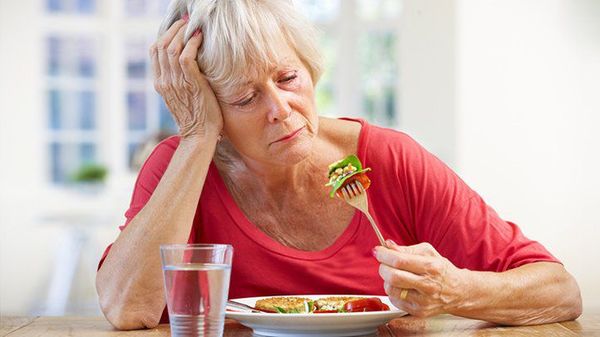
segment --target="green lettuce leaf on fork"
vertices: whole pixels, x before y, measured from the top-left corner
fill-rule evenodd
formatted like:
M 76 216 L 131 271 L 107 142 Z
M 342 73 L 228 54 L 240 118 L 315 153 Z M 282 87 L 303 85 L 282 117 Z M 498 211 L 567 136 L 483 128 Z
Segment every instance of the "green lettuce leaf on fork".
M 335 162 L 329 165 L 328 174 L 329 182 L 324 186 L 332 186 L 330 193 L 330 197 L 333 198 L 338 190 L 344 183 L 347 179 L 358 174 L 372 170 L 369 168 L 363 168 L 361 163 L 359 159 L 356 155 L 350 155 L 345 158 L 341 160 Z M 337 179 L 333 180 L 331 178 L 336 169 L 340 168 L 342 169 L 350 164 L 357 170 L 345 175 L 343 174 L 337 177 Z

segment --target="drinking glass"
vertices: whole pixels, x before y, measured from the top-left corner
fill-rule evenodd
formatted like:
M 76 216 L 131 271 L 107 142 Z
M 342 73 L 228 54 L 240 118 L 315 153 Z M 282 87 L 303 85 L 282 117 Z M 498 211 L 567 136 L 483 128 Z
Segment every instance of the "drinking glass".
M 171 244 L 160 246 L 162 266 L 164 275 L 166 300 L 168 309 L 172 336 L 177 337 L 183 336 L 190 337 L 202 336 L 213 337 L 219 337 L 223 334 L 225 310 L 229 287 L 233 250 L 232 245 L 220 244 Z

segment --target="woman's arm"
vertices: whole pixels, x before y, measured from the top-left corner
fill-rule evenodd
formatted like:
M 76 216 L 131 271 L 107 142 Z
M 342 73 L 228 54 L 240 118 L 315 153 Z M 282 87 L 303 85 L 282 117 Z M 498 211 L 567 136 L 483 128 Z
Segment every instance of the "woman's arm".
M 216 141 L 216 134 L 212 139 L 208 138 L 201 143 L 182 140 L 174 154 L 169 165 L 152 196 L 144 207 L 123 230 L 115 242 L 97 274 L 96 283 L 101 309 L 110 323 L 119 329 L 134 329 L 157 326 L 165 305 L 163 290 L 163 280 L 159 250 L 159 245 L 166 243 L 186 243 L 188 239 L 199 198 L 214 150 Z
M 479 272 L 456 268 L 448 259 L 439 255 L 432 246 L 426 243 L 404 247 L 388 242 L 390 249 L 376 246 L 374 254 L 381 263 L 380 274 L 384 280 L 384 287 L 393 304 L 413 315 L 423 317 L 445 313 L 509 325 L 529 325 L 571 320 L 580 316 L 582 309 L 580 291 L 574 278 L 559 263 L 545 262 L 532 263 L 503 272 Z
M 462 303 L 455 303 L 447 308 L 448 312 L 455 315 L 479 319 L 507 325 L 529 325 L 572 320 L 580 316 L 582 311 L 582 304 L 579 287 L 574 277 L 569 274 L 561 264 L 550 262 L 536 262 L 500 273 L 490 272 L 478 272 L 463 270 L 464 276 L 464 291 Z
M 180 129 L 181 140 L 167 168 L 147 203 L 122 232 L 113 245 L 97 274 L 96 286 L 102 311 L 108 320 L 118 329 L 135 329 L 157 326 L 165 305 L 159 245 L 166 243 L 187 243 L 198 202 L 222 126 L 222 118 L 219 105 L 208 83 L 201 73 L 195 60 L 201 43 L 201 34 L 195 34 L 184 47 L 183 36 L 186 26 L 185 21 L 179 19 L 151 49 L 152 65 L 156 88 L 167 104 Z

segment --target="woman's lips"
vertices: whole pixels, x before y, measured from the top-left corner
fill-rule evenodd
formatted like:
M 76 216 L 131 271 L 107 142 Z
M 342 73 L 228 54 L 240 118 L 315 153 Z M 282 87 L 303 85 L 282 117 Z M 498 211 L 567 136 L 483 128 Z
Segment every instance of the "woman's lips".
M 279 139 L 272 143 L 282 142 L 286 142 L 285 141 L 291 140 L 298 136 L 300 133 L 305 127 L 303 126 L 297 130 Z

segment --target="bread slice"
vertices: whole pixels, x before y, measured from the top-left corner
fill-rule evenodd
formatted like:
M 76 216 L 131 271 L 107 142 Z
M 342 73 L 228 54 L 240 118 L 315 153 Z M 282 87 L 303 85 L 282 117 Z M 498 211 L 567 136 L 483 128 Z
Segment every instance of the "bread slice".
M 312 311 L 312 305 L 313 301 L 309 298 L 297 297 L 271 297 L 256 301 L 255 307 L 260 310 L 264 310 L 269 311 L 280 313 L 307 313 Z

